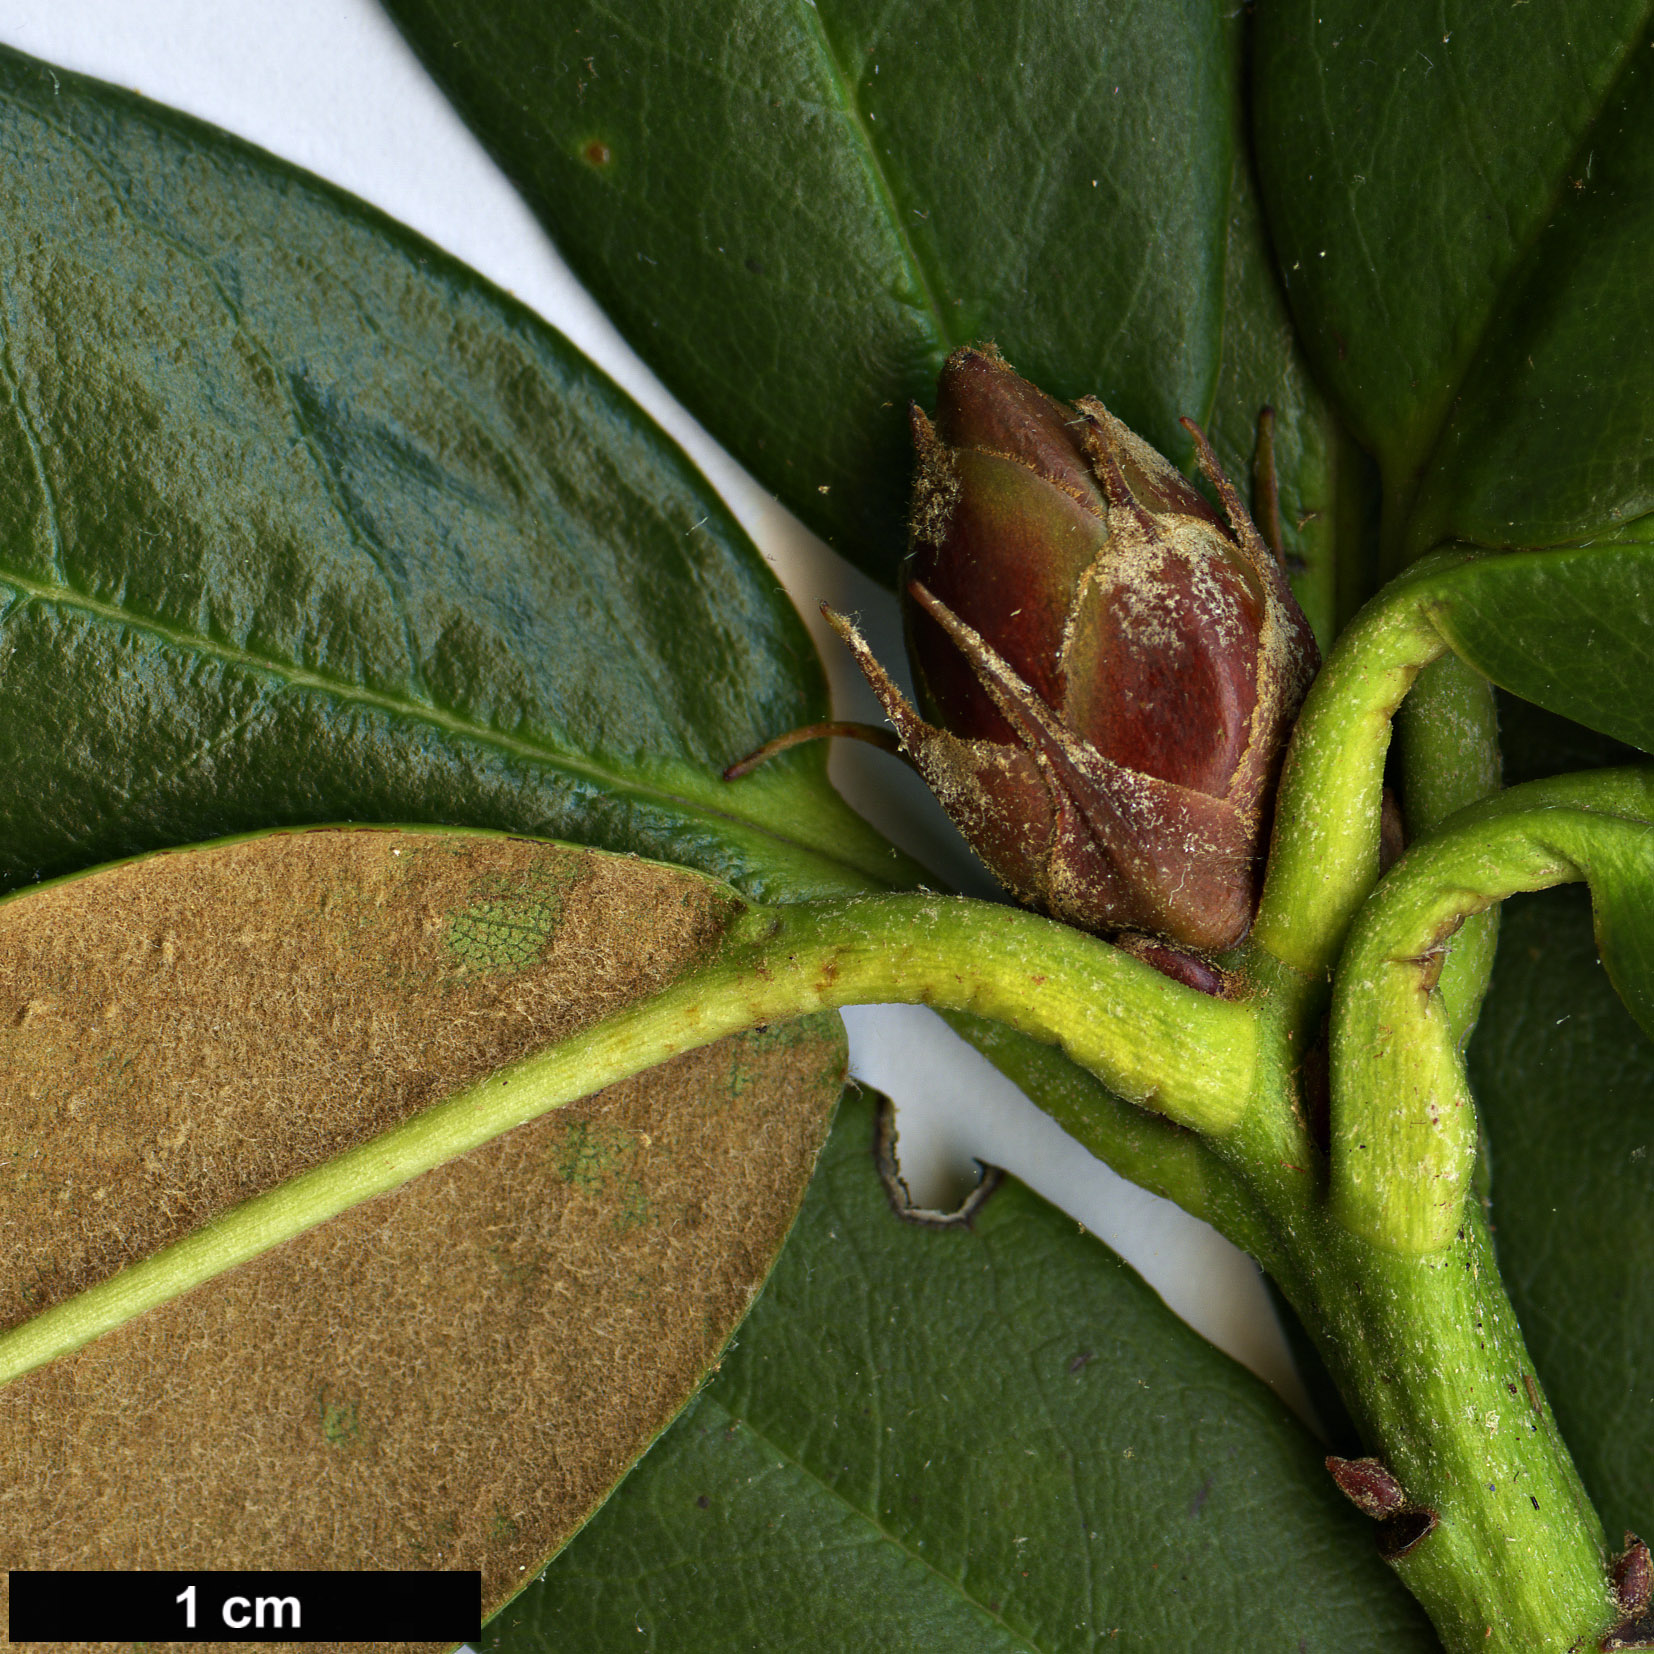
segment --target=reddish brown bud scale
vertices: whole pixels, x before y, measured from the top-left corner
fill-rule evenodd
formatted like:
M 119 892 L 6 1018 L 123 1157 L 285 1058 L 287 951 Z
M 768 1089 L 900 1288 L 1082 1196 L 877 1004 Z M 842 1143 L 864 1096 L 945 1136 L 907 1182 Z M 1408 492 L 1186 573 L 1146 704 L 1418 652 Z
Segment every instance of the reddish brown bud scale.
M 1649 1607 L 1654 1591 L 1654 1563 L 1648 1546 L 1629 1531 L 1624 1536 L 1625 1549 L 1614 1561 L 1611 1568 L 1611 1579 L 1616 1599 L 1622 1612 L 1630 1618 L 1641 1616 Z
M 1190 425 L 1200 464 L 1223 504 L 1227 526 L 1191 482 L 1091 397 L 1066 407 L 1016 375 L 991 346 L 955 352 L 940 376 L 936 425 L 914 411 L 918 468 L 904 597 L 910 653 L 924 718 L 905 701 L 850 629 L 842 627 L 914 762 L 984 861 L 1020 900 L 1088 931 L 1144 931 L 1201 954 L 1238 942 L 1252 921 L 1274 786 L 1285 741 L 1319 657 L 1280 571 L 1198 429 Z
M 1170 945 L 1156 938 L 1126 931 L 1112 939 L 1115 946 L 1139 959 L 1164 975 L 1202 993 L 1215 997 L 1227 997 L 1233 988 L 1231 979 L 1208 960 Z
M 1368 1457 L 1350 1460 L 1329 1454 L 1324 1463 L 1341 1491 L 1364 1514 L 1376 1520 L 1382 1520 L 1398 1515 L 1406 1509 L 1408 1502 L 1403 1488 L 1392 1472 L 1379 1460 Z
M 1380 1556 L 1394 1565 L 1415 1551 L 1437 1528 L 1440 1520 L 1434 1511 L 1411 1503 L 1397 1477 L 1383 1462 L 1370 1456 L 1352 1460 L 1329 1454 L 1324 1462 L 1338 1487 L 1360 1512 L 1378 1522 L 1377 1543 Z
M 1414 1509 L 1402 1512 L 1382 1522 L 1378 1530 L 1378 1550 L 1382 1559 L 1392 1564 L 1398 1563 L 1416 1550 L 1438 1527 L 1439 1519 L 1434 1511 Z

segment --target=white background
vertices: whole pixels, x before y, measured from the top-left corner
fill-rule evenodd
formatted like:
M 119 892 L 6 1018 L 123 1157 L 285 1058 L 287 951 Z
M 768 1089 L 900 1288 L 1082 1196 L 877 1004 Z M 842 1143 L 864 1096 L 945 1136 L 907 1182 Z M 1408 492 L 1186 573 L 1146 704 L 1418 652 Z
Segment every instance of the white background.
M 576 342 L 674 435 L 723 495 L 795 599 L 829 666 L 837 716 L 878 721 L 878 708 L 815 610 L 820 599 L 859 614 L 879 656 L 892 665 L 903 659 L 894 600 L 832 553 L 733 463 L 665 391 L 580 288 L 542 231 L 371 0 L 0 0 L 0 40 L 52 63 L 98 76 L 204 118 L 332 180 L 408 224 L 510 290 Z M 1301 1409 L 1301 1393 L 1255 1267 L 1206 1226 L 1124 1182 L 1071 1141 L 922 1007 L 863 1007 L 846 1012 L 855 1073 L 897 1097 L 904 1171 L 917 1199 L 941 1199 L 970 1180 L 973 1158 L 1008 1167 L 1124 1255 L 1186 1320 L 1258 1372 Z M 924 790 L 895 759 L 840 741 L 831 766 L 840 788 L 875 824 L 958 886 L 986 895 L 993 892 Z

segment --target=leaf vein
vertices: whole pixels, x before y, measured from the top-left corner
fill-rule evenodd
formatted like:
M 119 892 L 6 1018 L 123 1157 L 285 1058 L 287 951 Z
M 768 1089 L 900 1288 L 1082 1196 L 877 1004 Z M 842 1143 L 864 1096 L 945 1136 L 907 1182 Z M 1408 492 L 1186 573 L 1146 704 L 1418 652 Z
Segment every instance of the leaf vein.
M 814 36 L 841 110 L 857 142 L 867 179 L 886 216 L 895 244 L 921 302 L 917 307 L 924 311 L 944 355 L 966 342 L 952 335 L 940 296 L 945 284 L 928 272 L 906 227 L 894 183 L 879 156 L 868 121 L 847 70 L 835 51 L 816 0 L 802 0 L 805 28 Z
M 784 1446 L 744 1414 L 737 1411 L 712 1394 L 703 1394 L 701 1406 L 714 1406 L 732 1423 L 750 1432 L 755 1439 L 785 1463 L 813 1482 L 843 1507 L 862 1519 L 885 1542 L 957 1595 L 1005 1632 L 1030 1654 L 1057 1654 L 1056 1649 L 1046 1649 L 1013 1628 L 1005 1619 L 971 1593 L 960 1581 L 942 1573 L 936 1565 L 880 1522 L 875 1514 L 858 1506 L 792 1450 Z
M 294 431 L 307 451 L 327 497 L 352 543 L 371 560 L 385 585 L 402 628 L 409 679 L 418 695 L 427 697 L 404 584 L 393 575 L 386 550 L 369 531 L 346 501 L 342 482 L 294 390 L 292 380 L 227 289 L 215 268 L 199 249 L 157 221 L 140 212 L 116 176 L 78 132 L 37 110 L 29 111 L 42 125 L 76 148 L 105 184 L 112 204 L 137 231 L 156 240 L 196 267 L 255 356 L 263 364 L 288 411 Z
M 13 408 L 30 454 L 31 462 L 41 494 L 50 542 L 50 567 L 55 578 L 63 578 L 62 544 L 55 491 L 51 482 L 40 442 L 24 401 L 22 385 L 13 360 L 10 304 L 3 279 L 0 279 L 0 372 L 10 393 Z
M 27 600 L 7 610 L 7 619 L 30 604 L 77 611 L 99 624 L 149 633 L 168 647 L 217 661 L 226 666 L 274 679 L 283 690 L 318 693 L 403 718 L 427 723 L 454 737 L 494 749 L 509 758 L 560 769 L 611 794 L 627 795 L 670 807 L 696 819 L 727 822 L 755 836 L 804 851 L 816 859 L 827 860 L 825 853 L 804 841 L 791 838 L 764 823 L 726 811 L 683 790 L 672 790 L 653 780 L 625 774 L 584 753 L 546 741 L 530 740 L 481 725 L 428 701 L 416 701 L 340 679 L 170 625 L 158 618 L 133 614 L 65 586 L 47 585 L 1 569 L 0 578 Z
M 1603 93 L 1580 130 L 1580 136 L 1565 165 L 1559 171 L 1546 206 L 1534 216 L 1526 241 L 1519 248 L 1513 244 L 1513 254 L 1499 289 L 1481 317 L 1473 342 L 1462 358 L 1464 364 L 1450 395 L 1442 398 L 1441 411 L 1426 440 L 1420 445 L 1411 472 L 1412 479 L 1422 479 L 1428 472 L 1449 429 L 1464 391 L 1483 361 L 1497 321 L 1509 308 L 1500 302 L 1529 274 L 1537 247 L 1565 201 L 1570 179 L 1582 173 L 1581 157 L 1587 155 L 1596 143 L 1596 131 L 1608 110 L 1614 106 L 1654 22 L 1654 0 L 1650 0 L 1637 31 L 1629 31 L 1619 62 L 1605 80 Z

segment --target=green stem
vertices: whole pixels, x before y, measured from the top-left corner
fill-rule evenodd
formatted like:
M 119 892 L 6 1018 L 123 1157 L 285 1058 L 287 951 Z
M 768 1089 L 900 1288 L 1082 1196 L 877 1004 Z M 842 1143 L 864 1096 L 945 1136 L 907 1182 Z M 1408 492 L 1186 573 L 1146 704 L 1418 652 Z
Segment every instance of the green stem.
M 1311 980 L 1324 980 L 1336 959 L 1350 921 L 1378 879 L 1382 778 L 1393 716 L 1420 672 L 1448 648 L 1430 616 L 1436 577 L 1473 559 L 1474 553 L 1454 551 L 1427 557 L 1361 610 L 1322 669 L 1306 700 L 1285 759 L 1278 795 L 1268 875 L 1251 942 Z
M 1201 1218 L 1209 1217 L 1214 1182 L 1228 1175 L 1199 1134 L 1116 1097 L 1093 1076 L 1066 1059 L 1055 1047 L 999 1023 L 961 1012 L 943 1012 L 943 1020 L 1031 1098 L 1072 1137 L 1121 1176 Z
M 1636 952 L 1641 927 L 1613 922 L 1614 897 L 1645 890 L 1654 871 L 1654 786 L 1641 774 L 1570 778 L 1473 802 L 1498 784 L 1496 731 L 1490 686 L 1450 657 L 1434 618 L 1468 552 L 1427 558 L 1366 608 L 1338 645 L 1306 703 L 1284 770 L 1266 893 L 1243 959 L 1261 1010 L 1260 1090 L 1239 1129 L 1216 1147 L 1244 1182 L 1267 1247 L 1258 1252 L 1316 1339 L 1364 1437 L 1435 1527 L 1395 1564 L 1455 1654 L 1481 1649 L 1559 1654 L 1593 1644 L 1619 1617 L 1606 1581 L 1603 1535 L 1532 1372 L 1470 1188 L 1477 1150 L 1476 1120 L 1460 1057 L 1492 963 L 1493 907 L 1507 893 L 1583 876 L 1592 879 L 1605 962 Z M 1301 1128 L 1294 1066 L 1315 1025 L 1337 959 L 1331 1058 L 1332 1140 L 1313 1177 L 1289 1174 Z M 1378 883 L 1379 799 L 1393 716 L 1417 683 L 1418 699 L 1403 716 L 1403 767 L 1412 832 L 1427 835 L 1468 804 Z
M 1595 772 L 1513 788 L 1454 817 L 1444 830 L 1407 853 L 1361 912 L 1340 963 L 1334 1002 L 1332 1057 L 1331 1209 L 1343 1227 L 1374 1244 L 1420 1255 L 1441 1249 L 1456 1231 L 1474 1165 L 1477 1141 L 1475 1115 L 1459 1053 L 1459 1038 L 1437 986 L 1445 944 L 1462 922 L 1512 894 L 1587 878 L 1600 903 L 1629 876 L 1633 890 L 1645 890 L 1654 876 L 1654 777 L 1641 769 Z M 1613 952 L 1604 933 L 1604 954 L 1612 972 Z
M 1333 1115 L 1326 1200 L 1300 1216 L 1299 1249 L 1312 1240 L 1317 1266 L 1292 1292 L 1368 1442 L 1378 1447 L 1415 1508 L 1433 1513 L 1436 1526 L 1397 1565 L 1451 1649 L 1563 1654 L 1601 1636 L 1619 1616 L 1606 1584 L 1604 1536 L 1535 1379 L 1470 1186 L 1477 1148 L 1475 1112 L 1461 1063 L 1459 1034 L 1437 983 L 1445 943 L 1462 921 L 1513 893 L 1583 878 L 1592 885 L 1606 964 L 1617 970 L 1621 909 L 1636 907 L 1654 874 L 1654 772 L 1598 771 L 1512 789 L 1456 815 L 1392 869 L 1353 925 L 1338 970 L 1332 1036 Z M 1635 952 L 1642 927 L 1633 923 L 1627 951 Z
M 1465 811 L 1407 855 L 1375 894 L 1378 798 L 1390 713 L 1442 643 L 1429 619 L 1429 568 L 1369 612 L 1335 653 L 1295 754 L 1258 938 L 1235 956 L 1247 994 L 1231 1001 L 1188 990 L 1107 943 L 1024 912 L 935 895 L 871 896 L 774 908 L 740 907 L 711 953 L 670 988 L 444 1101 L 377 1138 L 229 1212 L 167 1249 L 0 1335 L 0 1384 L 229 1268 L 552 1108 L 733 1032 L 855 1002 L 908 1001 L 1009 1027 L 995 1054 L 1049 1084 L 1059 1050 L 1096 1080 L 1061 1089 L 1059 1110 L 1081 1137 L 1206 1217 L 1264 1262 L 1315 1334 L 1361 1428 L 1436 1528 L 1398 1564 L 1452 1649 L 1562 1654 L 1611 1622 L 1600 1531 L 1537 1388 L 1466 1183 L 1475 1123 L 1459 1064 L 1457 1031 L 1431 975 L 1453 927 L 1510 891 L 1584 874 L 1600 900 L 1646 889 L 1654 868 L 1654 780 L 1612 772 L 1518 789 Z M 1348 931 L 1333 1020 L 1333 1142 L 1323 1153 L 1300 1106 L 1306 1047 L 1319 1022 L 1331 956 Z M 1610 912 L 1600 931 L 1611 972 L 1621 943 Z M 1295 834 L 1319 834 L 1319 869 L 1294 849 Z
M 1434 832 L 1450 815 L 1499 791 L 1502 778 L 1497 712 L 1491 683 L 1453 653 L 1444 653 L 1422 670 L 1395 718 L 1402 758 L 1401 771 L 1408 837 L 1417 840 Z
M 1208 1223 L 1282 1279 L 1291 1278 L 1294 1265 L 1262 1211 L 1242 1169 L 1249 1155 L 1257 1155 L 1259 1139 L 1277 1135 L 1268 1123 L 1282 1113 L 1266 1095 L 1266 1106 L 1249 1108 L 1243 1122 L 1225 1137 L 1211 1138 L 1116 1098 L 1096 1077 L 1066 1060 L 1056 1048 L 997 1023 L 960 1013 L 945 1013 L 943 1017 L 1040 1105 L 1073 1138 L 1124 1177 Z M 1277 1158 L 1290 1158 L 1306 1172 L 1315 1158 L 1306 1143 L 1294 1138 Z M 1268 1037 L 1269 1021 L 1259 1021 L 1260 1034 Z
M 1497 712 L 1492 684 L 1455 655 L 1447 652 L 1421 671 L 1396 720 L 1407 833 L 1411 839 L 1426 837 L 1456 812 L 1497 792 L 1503 779 Z M 1449 943 L 1437 984 L 1449 1022 L 1461 1047 L 1473 1029 L 1491 978 L 1498 937 L 1498 909 L 1470 916 Z
M 1434 1514 L 1437 1525 L 1394 1565 L 1453 1654 L 1561 1654 L 1593 1643 L 1619 1617 L 1608 1590 L 1603 1532 L 1537 1383 L 1478 1208 L 1468 1204 L 1448 1248 L 1430 1256 L 1409 1256 L 1369 1245 L 1327 1223 L 1319 1225 L 1321 1249 L 1309 1299 L 1298 1304 L 1366 1441 L 1376 1446 L 1413 1507 Z

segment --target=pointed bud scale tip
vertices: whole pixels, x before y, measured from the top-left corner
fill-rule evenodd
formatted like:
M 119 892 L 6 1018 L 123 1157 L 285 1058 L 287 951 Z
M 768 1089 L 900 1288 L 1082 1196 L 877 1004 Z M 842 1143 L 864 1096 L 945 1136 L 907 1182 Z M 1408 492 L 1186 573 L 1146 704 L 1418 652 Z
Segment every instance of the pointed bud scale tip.
M 1400 1514 L 1407 1506 L 1406 1496 L 1397 1478 L 1380 1460 L 1368 1457 L 1352 1460 L 1329 1454 L 1324 1463 L 1340 1490 L 1364 1514 L 1376 1520 L 1383 1520 Z
M 1080 435 L 1084 418 L 1016 374 L 992 345 L 959 349 L 948 359 L 938 380 L 937 435 L 949 448 L 1001 455 L 1016 461 L 1082 503 L 1093 502 L 1097 491 Z
M 858 639 L 856 655 L 920 769 L 983 860 L 1022 902 L 1099 934 L 1135 931 L 1198 955 L 1236 944 L 1252 923 L 1281 753 L 1319 658 L 1284 578 L 1198 428 L 1190 425 L 1200 466 L 1224 508 L 1221 516 L 1192 483 L 1092 397 L 1067 406 L 1019 376 L 991 344 L 955 351 L 940 376 L 935 421 L 912 411 L 917 470 L 902 599 L 920 711 L 909 706 Z
M 1646 1611 L 1654 1594 L 1654 1562 L 1648 1546 L 1629 1531 L 1624 1536 L 1625 1549 L 1612 1563 L 1610 1576 L 1615 1596 L 1622 1613 L 1635 1619 Z

